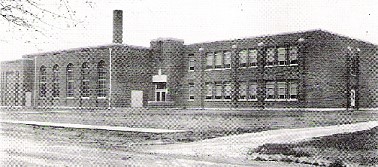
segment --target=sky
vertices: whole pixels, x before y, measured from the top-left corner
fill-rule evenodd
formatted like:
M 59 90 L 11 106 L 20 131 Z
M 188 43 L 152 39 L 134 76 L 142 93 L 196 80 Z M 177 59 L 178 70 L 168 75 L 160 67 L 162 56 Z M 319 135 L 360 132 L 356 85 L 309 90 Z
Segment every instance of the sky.
M 55 12 L 66 12 L 64 19 L 53 18 L 46 15 L 43 22 L 34 23 L 40 28 L 40 32 L 15 26 L 8 22 L 0 19 L 0 61 L 20 59 L 22 55 L 75 48 L 110 44 L 112 40 L 112 11 L 116 9 L 123 10 L 123 44 L 148 47 L 151 40 L 158 38 L 172 38 L 183 39 L 186 44 L 268 35 L 283 33 L 320 29 L 362 40 L 378 44 L 378 1 L 374 0 L 252 0 L 154 0 L 64 0 L 68 5 L 62 5 L 62 0 L 39 0 L 39 6 Z

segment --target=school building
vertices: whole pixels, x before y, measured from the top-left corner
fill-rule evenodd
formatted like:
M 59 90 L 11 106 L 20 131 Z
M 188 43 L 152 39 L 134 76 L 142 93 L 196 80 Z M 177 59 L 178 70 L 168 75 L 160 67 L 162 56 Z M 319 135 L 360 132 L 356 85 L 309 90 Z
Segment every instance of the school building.
M 122 11 L 116 9 L 113 13 L 113 42 L 108 45 L 70 49 L 59 51 L 25 55 L 20 60 L 1 62 L 1 106 L 51 107 L 160 107 L 213 108 L 357 108 L 378 108 L 378 66 L 377 45 L 321 30 L 316 30 L 248 38 L 191 44 L 184 44 L 184 40 L 174 39 L 155 39 L 150 42 L 150 47 L 142 47 L 127 45 L 122 43 L 123 34 Z

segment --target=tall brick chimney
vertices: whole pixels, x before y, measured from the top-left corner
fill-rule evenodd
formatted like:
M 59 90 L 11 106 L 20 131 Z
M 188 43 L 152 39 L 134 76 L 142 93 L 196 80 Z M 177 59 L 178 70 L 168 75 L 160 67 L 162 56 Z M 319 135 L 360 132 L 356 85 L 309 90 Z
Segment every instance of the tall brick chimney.
M 113 13 L 113 43 L 117 43 L 121 44 L 123 42 L 122 37 L 123 39 L 123 11 L 121 10 L 114 10 Z

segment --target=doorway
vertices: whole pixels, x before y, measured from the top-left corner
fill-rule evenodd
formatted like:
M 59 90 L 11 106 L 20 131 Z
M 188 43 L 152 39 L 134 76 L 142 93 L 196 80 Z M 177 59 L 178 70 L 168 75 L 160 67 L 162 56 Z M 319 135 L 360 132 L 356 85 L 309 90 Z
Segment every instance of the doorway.
M 155 101 L 166 101 L 166 93 L 167 91 L 166 86 L 166 82 L 159 82 L 155 83 Z
M 131 107 L 135 108 L 138 107 L 138 108 L 143 107 L 143 91 L 133 90 L 131 92 Z

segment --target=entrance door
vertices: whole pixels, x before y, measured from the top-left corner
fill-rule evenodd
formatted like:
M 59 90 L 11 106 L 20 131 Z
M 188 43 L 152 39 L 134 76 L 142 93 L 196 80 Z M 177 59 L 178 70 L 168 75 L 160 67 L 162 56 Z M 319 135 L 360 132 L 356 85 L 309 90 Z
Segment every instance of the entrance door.
M 131 107 L 143 107 L 143 91 L 133 90 L 131 92 Z
M 353 107 L 355 107 L 355 95 L 356 93 L 354 89 L 352 89 L 350 93 L 350 101 L 351 99 L 350 103 L 351 102 L 350 106 Z
M 155 101 L 166 101 L 166 94 L 167 90 L 166 87 L 166 83 L 164 82 L 157 82 L 159 83 L 155 83 Z

